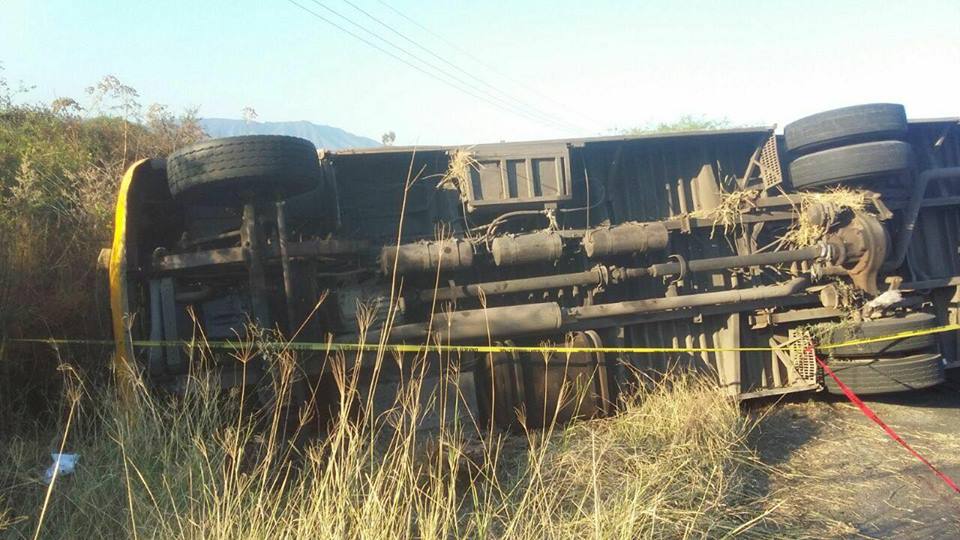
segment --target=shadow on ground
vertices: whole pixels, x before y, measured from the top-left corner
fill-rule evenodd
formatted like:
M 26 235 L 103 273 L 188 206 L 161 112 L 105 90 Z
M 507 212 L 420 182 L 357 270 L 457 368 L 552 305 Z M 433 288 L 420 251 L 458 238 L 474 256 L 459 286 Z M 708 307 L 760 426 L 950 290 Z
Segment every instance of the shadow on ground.
M 810 395 L 775 401 L 752 403 L 746 409 L 758 423 L 751 442 L 763 461 L 784 471 L 783 475 L 769 475 L 765 491 L 791 490 L 802 506 L 797 512 L 809 512 L 812 517 L 830 519 L 850 526 L 837 528 L 836 537 L 960 538 L 960 497 L 918 460 L 892 439 L 842 396 Z M 864 398 L 868 405 L 912 446 L 946 474 L 960 482 L 960 392 L 955 385 L 943 385 L 930 389 L 911 393 Z

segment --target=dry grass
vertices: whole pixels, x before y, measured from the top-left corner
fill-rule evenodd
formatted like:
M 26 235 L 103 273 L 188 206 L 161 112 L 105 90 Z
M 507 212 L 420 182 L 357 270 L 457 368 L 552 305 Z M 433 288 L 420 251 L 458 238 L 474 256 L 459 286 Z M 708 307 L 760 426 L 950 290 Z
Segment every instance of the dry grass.
M 842 187 L 838 187 L 825 192 L 808 192 L 800 193 L 799 218 L 783 237 L 783 243 L 788 246 L 795 247 L 806 247 L 822 241 L 827 232 L 827 227 L 820 223 L 814 223 L 809 220 L 807 210 L 813 205 L 820 205 L 830 213 L 836 215 L 848 211 L 864 212 L 867 207 L 867 197 L 861 192 Z
M 528 511 L 538 518 L 525 524 L 521 537 L 535 537 L 540 523 L 547 523 L 556 537 L 626 538 L 714 536 L 768 532 L 776 521 L 764 495 L 754 490 L 750 478 L 761 466 L 744 441 L 751 427 L 732 402 L 706 381 L 681 378 L 672 387 L 658 386 L 628 400 L 622 414 L 616 418 L 580 424 L 567 430 L 553 443 L 541 449 L 530 464 L 537 480 L 532 491 L 538 495 Z
M 57 480 L 45 505 L 46 488 L 37 477 L 50 449 L 30 438 L 13 437 L 1 445 L 0 497 L 5 534 L 13 538 L 43 537 L 138 538 L 408 538 L 412 537 L 605 538 L 801 535 L 792 516 L 781 511 L 782 502 L 764 493 L 756 479 L 778 473 L 764 466 L 749 448 L 747 438 L 753 425 L 732 400 L 707 380 L 681 376 L 670 386 L 654 386 L 630 397 L 616 417 L 517 435 L 479 431 L 455 388 L 456 370 L 434 387 L 418 365 L 387 406 L 366 406 L 360 418 L 337 417 L 325 437 L 306 439 L 296 436 L 315 419 L 301 414 L 292 435 L 285 427 L 283 406 L 292 387 L 295 358 L 273 346 L 276 393 L 282 397 L 271 406 L 251 412 L 236 391 L 228 398 L 217 394 L 208 378 L 195 375 L 182 399 L 163 397 L 139 384 L 133 405 L 123 407 L 111 393 L 70 397 L 77 419 L 65 447 L 82 455 L 77 473 Z M 430 416 L 441 421 L 429 430 L 422 427 Z M 353 380 L 340 371 L 341 382 Z
M 0 397 L 0 434 L 12 431 L 25 417 L 39 421 L 53 413 L 61 391 L 56 358 L 47 347 L 18 344 L 10 340 L 48 336 L 95 339 L 110 338 L 110 323 L 105 276 L 96 266 L 98 251 L 110 244 L 113 213 L 119 179 L 127 165 L 139 158 L 162 156 L 179 146 L 205 137 L 194 114 L 174 115 L 161 106 L 152 106 L 142 118 L 135 100 L 136 92 L 110 76 L 99 83 L 95 105 L 84 110 L 70 98 L 60 98 L 50 105 L 15 104 L 5 92 L 5 81 L 0 71 L 0 280 Z M 89 348 L 72 355 L 73 364 L 93 377 L 103 369 L 103 349 Z M 100 105 L 107 111 L 124 111 L 123 117 L 99 116 Z
M 747 190 L 737 190 L 730 192 L 722 192 L 720 204 L 715 208 L 707 210 L 700 210 L 690 213 L 690 217 L 713 220 L 710 238 L 714 238 L 718 226 L 722 227 L 724 235 L 728 235 L 737 227 L 742 225 L 742 216 L 745 211 L 755 206 L 754 202 L 762 191 L 758 189 L 751 189 Z
M 479 430 L 456 387 L 456 368 L 435 386 L 426 375 L 428 363 L 416 358 L 399 390 L 384 404 L 345 366 L 347 358 L 330 359 L 341 392 L 341 413 L 320 437 L 305 437 L 317 418 L 311 414 L 289 416 L 285 404 L 295 388 L 297 358 L 282 346 L 260 347 L 251 342 L 234 360 L 247 367 L 254 356 L 270 360 L 273 401 L 252 408 L 252 387 L 221 393 L 202 366 L 211 361 L 209 349 L 195 351 L 196 368 L 182 396 L 174 397 L 137 384 L 131 402 L 122 401 L 111 386 L 78 385 L 73 370 L 56 436 L 43 429 L 22 429 L 0 439 L 0 532 L 10 538 L 356 538 L 463 537 L 496 538 L 816 536 L 816 522 L 799 523 L 787 509 L 788 494 L 769 494 L 762 479 L 781 473 L 758 461 L 746 439 L 755 425 L 740 413 L 738 404 L 708 380 L 681 376 L 668 385 L 646 386 L 623 402 L 620 416 L 518 435 Z M 73 209 L 95 218 L 78 231 L 104 230 L 116 174 L 103 183 L 88 175 L 66 186 Z M 62 448 L 81 455 L 77 472 L 47 486 L 39 480 L 53 450 Z M 480 167 L 467 148 L 453 153 L 443 182 L 465 193 L 471 170 Z M 752 195 L 734 193 L 727 196 L 717 222 L 734 224 Z M 90 309 L 65 310 L 61 286 L 58 306 L 35 306 L 44 317 Z M 51 248 L 30 253 L 46 268 L 58 260 Z M 392 320 L 400 286 L 394 274 L 386 325 Z M 368 397 L 358 418 L 351 413 L 356 395 Z M 37 235 L 50 247 L 64 246 L 56 234 Z M 82 301 L 97 304 L 86 287 L 72 288 Z M 95 249 L 71 249 L 93 265 Z M 376 370 L 391 359 L 383 349 L 375 354 Z M 0 292 L 27 294 L 30 290 L 10 284 Z M 80 283 L 59 274 L 54 283 Z M 64 273 L 77 269 L 63 263 Z
M 815 244 L 821 240 L 828 230 L 821 224 L 813 223 L 806 219 L 806 212 L 811 205 L 820 204 L 835 216 L 846 211 L 862 212 L 867 210 L 868 198 L 861 192 L 842 187 L 823 192 L 807 192 L 790 195 L 800 199 L 796 209 L 800 217 L 791 229 L 784 235 L 782 243 L 788 246 L 803 247 Z M 756 189 L 747 189 L 721 193 L 721 202 L 716 208 L 691 212 L 690 217 L 712 220 L 711 238 L 713 238 L 718 227 L 722 228 L 724 235 L 729 235 L 736 227 L 741 226 L 743 213 L 756 206 L 755 202 L 762 190 Z
M 441 187 L 447 187 L 455 189 L 461 194 L 461 197 L 465 197 L 468 192 L 467 186 L 471 179 L 471 170 L 478 170 L 481 166 L 475 158 L 469 148 L 459 148 L 450 153 L 448 166 L 447 170 L 441 178 L 438 185 Z
M 838 278 L 832 278 L 829 283 L 838 292 L 837 307 L 840 313 L 839 318 L 806 325 L 804 329 L 816 345 L 829 345 L 863 337 L 860 331 L 860 327 L 863 317 L 860 310 L 864 304 L 864 292 L 851 283 Z M 824 349 L 825 354 L 832 355 L 834 349 Z

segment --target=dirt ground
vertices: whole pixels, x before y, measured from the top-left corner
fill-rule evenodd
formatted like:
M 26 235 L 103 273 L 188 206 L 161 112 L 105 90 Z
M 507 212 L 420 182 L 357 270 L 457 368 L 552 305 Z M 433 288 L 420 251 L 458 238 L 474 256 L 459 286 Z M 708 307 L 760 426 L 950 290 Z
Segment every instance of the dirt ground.
M 791 472 L 788 477 L 774 477 L 769 490 L 804 490 L 803 500 L 812 519 L 826 518 L 837 522 L 836 536 L 878 538 L 960 538 L 960 496 L 843 397 L 819 395 L 789 402 L 771 403 L 755 408 L 753 412 L 762 417 L 756 432 L 756 446 L 765 462 Z M 960 384 L 949 383 L 925 391 L 865 399 L 868 405 L 912 446 L 942 471 L 960 483 Z

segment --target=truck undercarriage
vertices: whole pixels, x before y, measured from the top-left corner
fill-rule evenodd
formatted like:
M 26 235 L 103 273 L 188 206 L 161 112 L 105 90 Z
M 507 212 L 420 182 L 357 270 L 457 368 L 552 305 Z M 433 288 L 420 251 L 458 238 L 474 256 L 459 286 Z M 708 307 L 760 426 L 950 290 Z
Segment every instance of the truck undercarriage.
M 874 103 L 826 112 L 790 123 L 782 136 L 767 128 L 450 147 L 387 148 L 317 153 L 308 142 L 287 137 L 253 136 L 205 141 L 133 167 L 124 181 L 110 271 L 118 357 L 132 361 L 157 385 L 173 386 L 190 372 L 190 356 L 181 343 L 200 335 L 209 340 L 243 340 L 254 326 L 276 330 L 284 339 L 309 343 L 385 343 L 504 346 L 494 352 L 457 354 L 456 361 L 471 373 L 482 415 L 502 426 L 515 425 L 519 414 L 535 425 L 555 409 L 563 419 L 611 412 L 618 391 L 631 381 L 688 368 L 709 372 L 734 396 L 745 398 L 817 389 L 835 390 L 818 369 L 811 345 L 960 323 L 956 291 L 960 281 L 960 130 L 956 119 L 908 121 L 901 106 Z M 903 391 L 941 383 L 947 368 L 959 366 L 957 331 L 824 349 L 834 370 L 861 394 Z M 305 372 L 322 379 L 326 356 L 317 352 L 300 357 Z M 225 360 L 216 369 L 227 387 L 243 366 Z M 564 384 L 584 389 L 577 404 L 559 404 Z M 574 353 L 527 349 L 545 344 L 572 345 Z M 359 351 L 354 363 L 361 370 L 375 353 Z M 138 340 L 166 342 L 160 347 L 136 347 Z M 449 355 L 433 354 L 440 363 L 453 361 Z

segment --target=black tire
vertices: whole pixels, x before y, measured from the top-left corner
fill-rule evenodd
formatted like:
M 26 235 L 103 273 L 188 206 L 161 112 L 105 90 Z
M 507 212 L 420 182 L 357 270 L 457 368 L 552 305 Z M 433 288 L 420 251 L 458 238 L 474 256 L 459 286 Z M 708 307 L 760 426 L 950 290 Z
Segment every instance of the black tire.
M 938 325 L 935 315 L 924 313 L 912 313 L 902 317 L 889 318 L 866 321 L 849 328 L 840 328 L 831 335 L 829 341 L 833 343 L 842 343 L 848 341 L 881 337 L 908 331 L 933 328 Z M 875 357 L 934 350 L 937 346 L 937 337 L 934 333 L 891 340 L 849 345 L 821 349 L 827 356 L 838 358 Z
M 786 149 L 795 157 L 819 150 L 860 143 L 892 139 L 903 139 L 907 132 L 907 120 L 904 106 L 897 104 L 878 103 L 847 107 L 823 112 L 806 117 L 786 125 L 784 129 L 784 141 Z
M 238 202 L 244 192 L 252 192 L 259 197 L 280 197 L 285 198 L 311 190 L 317 186 L 321 173 L 315 146 L 308 140 L 287 136 L 253 135 L 207 140 L 185 147 L 171 154 L 167 161 L 168 186 L 172 195 L 176 198 L 198 204 L 219 205 Z
M 910 169 L 914 163 L 914 155 L 912 147 L 908 143 L 897 141 L 882 141 L 859 144 L 826 150 L 807 155 L 794 160 L 789 167 L 791 180 L 795 189 L 813 188 L 864 180 L 873 177 L 894 175 Z
M 907 391 L 927 388 L 945 382 L 945 372 L 942 357 L 939 353 L 926 353 L 897 358 L 874 358 L 851 360 L 835 360 L 828 363 L 829 367 L 845 385 L 858 395 L 865 395 Z M 833 394 L 844 394 L 830 375 L 824 374 L 824 386 L 827 392 Z

